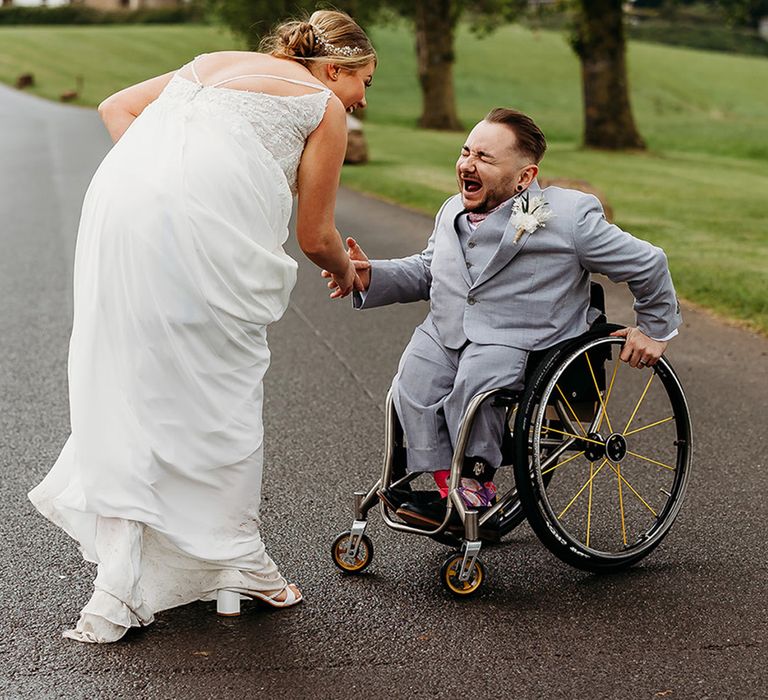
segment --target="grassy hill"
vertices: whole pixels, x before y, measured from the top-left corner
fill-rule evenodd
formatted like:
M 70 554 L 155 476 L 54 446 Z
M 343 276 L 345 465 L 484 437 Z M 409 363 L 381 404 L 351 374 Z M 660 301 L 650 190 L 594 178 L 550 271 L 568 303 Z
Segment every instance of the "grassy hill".
M 123 87 L 177 68 L 197 54 L 240 47 L 227 31 L 212 27 L 193 25 L 103 25 L 99 26 L 38 26 L 0 27 L 0 81 L 12 84 L 21 72 L 32 72 L 37 83 L 31 92 L 56 100 L 62 92 L 75 89 L 76 75 L 84 76 L 84 88 L 77 104 L 95 106 L 105 97 Z
M 633 107 L 638 125 L 650 148 L 647 154 L 617 154 L 587 151 L 578 147 L 581 125 L 579 65 L 561 33 L 511 26 L 483 39 L 461 31 L 457 43 L 456 85 L 461 117 L 469 127 L 495 105 L 513 106 L 531 114 L 547 134 L 551 147 L 542 165 L 543 176 L 587 179 L 606 193 L 620 226 L 666 248 L 680 295 L 768 333 L 768 233 L 764 224 L 768 186 L 768 101 L 768 59 L 730 55 L 638 43 L 630 44 L 629 60 Z M 35 73 L 38 94 L 53 98 L 74 86 L 76 74 L 86 78 L 81 103 L 93 105 L 120 87 L 179 66 L 195 54 L 238 45 L 225 31 L 210 27 L 186 26 L 46 27 L 0 28 L 0 80 L 11 83 L 23 70 Z M 373 160 L 367 166 L 344 168 L 343 184 L 431 213 L 455 188 L 453 167 L 463 135 L 419 131 L 414 126 L 420 107 L 411 37 L 405 28 L 385 27 L 372 32 L 382 60 L 369 95 L 367 130 Z M 363 224 L 354 234 L 365 240 Z

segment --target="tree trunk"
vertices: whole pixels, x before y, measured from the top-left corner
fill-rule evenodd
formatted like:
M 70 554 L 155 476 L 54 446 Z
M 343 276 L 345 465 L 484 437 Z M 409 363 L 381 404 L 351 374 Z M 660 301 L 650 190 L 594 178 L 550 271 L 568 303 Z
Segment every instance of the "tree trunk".
M 584 144 L 589 147 L 617 150 L 624 149 L 645 149 L 645 144 L 635 125 L 630 105 L 626 67 L 622 0 L 579 0 L 579 10 L 573 46 L 581 61 L 584 102 Z
M 454 60 L 454 37 L 458 16 L 454 0 L 414 0 L 414 13 L 418 70 L 423 102 L 422 113 L 418 123 L 421 128 L 448 130 L 462 130 L 462 125 L 457 115 L 452 72 Z

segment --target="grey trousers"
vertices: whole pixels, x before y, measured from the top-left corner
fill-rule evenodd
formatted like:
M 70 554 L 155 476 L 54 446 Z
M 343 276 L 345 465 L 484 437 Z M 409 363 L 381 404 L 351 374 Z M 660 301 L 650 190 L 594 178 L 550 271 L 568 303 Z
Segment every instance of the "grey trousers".
M 414 333 L 401 358 L 392 386 L 394 403 L 406 436 L 408 472 L 436 471 L 450 468 L 461 420 L 471 399 L 479 392 L 501 387 L 522 389 L 528 352 L 507 346 L 469 343 L 459 350 L 452 350 L 443 345 L 431 320 L 427 319 Z M 478 412 L 467 447 L 466 456 L 485 459 L 494 469 L 501 465 L 501 443 L 504 427 L 505 409 L 486 402 Z

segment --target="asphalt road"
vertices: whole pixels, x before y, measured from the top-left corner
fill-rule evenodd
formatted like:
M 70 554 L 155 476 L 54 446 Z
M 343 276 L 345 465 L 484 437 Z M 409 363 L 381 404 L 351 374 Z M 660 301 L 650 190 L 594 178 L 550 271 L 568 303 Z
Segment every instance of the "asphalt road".
M 685 326 L 669 353 L 683 380 L 693 412 L 695 436 L 694 469 L 685 507 L 670 535 L 653 555 L 627 573 L 604 578 L 573 570 L 553 558 L 524 524 L 502 545 L 483 552 L 491 576 L 485 594 L 470 603 L 453 601 L 438 585 L 437 571 L 448 550 L 430 541 L 390 532 L 375 517 L 370 528 L 377 554 L 368 574 L 357 578 L 342 577 L 332 565 L 327 551 L 334 535 L 351 523 L 351 492 L 376 480 L 382 451 L 382 402 L 401 350 L 426 309 L 421 304 L 353 314 L 348 303 L 330 303 L 315 270 L 302 258 L 300 278 L 289 312 L 269 332 L 274 361 L 267 380 L 264 536 L 283 572 L 304 587 L 306 603 L 285 612 L 251 607 L 238 619 L 217 618 L 211 604 L 199 603 L 159 614 L 156 624 L 114 645 L 85 646 L 60 638 L 90 594 L 93 569 L 82 561 L 73 543 L 34 511 L 25 494 L 51 467 L 68 433 L 66 358 L 71 315 L 72 252 L 82 194 L 109 142 L 93 111 L 55 105 L 0 87 L 0 625 L 0 696 L 4 698 L 442 698 L 459 696 L 505 698 L 755 698 L 768 696 L 766 509 L 765 415 L 768 390 L 768 340 L 718 322 L 684 304 Z M 357 236 L 373 256 L 398 256 L 416 251 L 429 235 L 430 219 L 348 192 L 341 192 L 338 209 L 340 230 Z M 612 320 L 630 320 L 627 294 L 610 289 L 609 309 Z

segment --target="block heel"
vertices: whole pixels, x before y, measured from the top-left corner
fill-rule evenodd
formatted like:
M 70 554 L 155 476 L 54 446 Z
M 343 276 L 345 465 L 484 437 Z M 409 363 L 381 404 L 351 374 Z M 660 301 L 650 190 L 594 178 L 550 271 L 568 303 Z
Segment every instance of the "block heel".
M 240 615 L 240 600 L 241 596 L 238 592 L 226 590 L 218 590 L 217 595 L 217 614 L 221 616 L 236 616 Z

